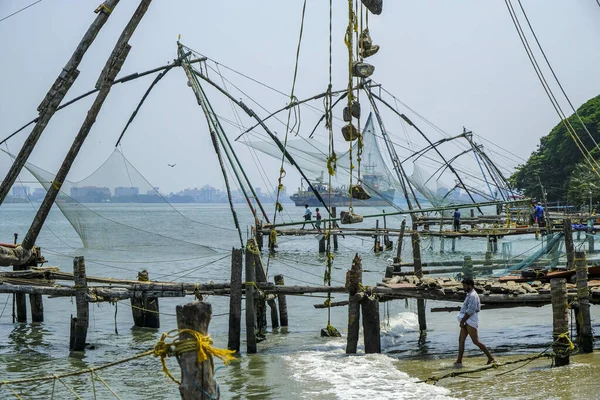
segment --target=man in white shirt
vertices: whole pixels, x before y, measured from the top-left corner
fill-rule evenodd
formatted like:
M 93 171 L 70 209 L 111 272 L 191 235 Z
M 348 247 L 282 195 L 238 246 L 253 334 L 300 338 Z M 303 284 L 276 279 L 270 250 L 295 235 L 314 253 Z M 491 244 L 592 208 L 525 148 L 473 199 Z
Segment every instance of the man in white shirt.
M 460 327 L 458 358 L 453 366 L 458 367 L 462 367 L 462 361 L 465 343 L 467 336 L 470 336 L 473 343 L 481 349 L 488 358 L 487 364 L 491 364 L 496 362 L 494 358 L 484 344 L 479 341 L 478 334 L 478 328 L 479 318 L 478 314 L 481 308 L 480 298 L 474 288 L 474 281 L 470 278 L 465 278 L 462 282 L 463 288 L 466 294 L 465 300 L 457 317 Z

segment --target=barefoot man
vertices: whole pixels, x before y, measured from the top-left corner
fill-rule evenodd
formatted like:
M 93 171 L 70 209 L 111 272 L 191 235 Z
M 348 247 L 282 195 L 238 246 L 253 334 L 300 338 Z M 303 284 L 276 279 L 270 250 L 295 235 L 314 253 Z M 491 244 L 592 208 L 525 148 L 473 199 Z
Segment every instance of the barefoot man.
M 479 320 L 478 315 L 481 307 L 479 297 L 474 288 L 474 281 L 470 278 L 465 278 L 462 282 L 463 288 L 466 294 L 465 300 L 457 317 L 460 327 L 459 344 L 458 357 L 454 365 L 457 367 L 462 367 L 462 361 L 465 343 L 467 336 L 470 336 L 473 343 L 482 350 L 488 359 L 487 365 L 495 362 L 495 360 L 485 345 L 479 341 L 478 334 L 478 324 Z

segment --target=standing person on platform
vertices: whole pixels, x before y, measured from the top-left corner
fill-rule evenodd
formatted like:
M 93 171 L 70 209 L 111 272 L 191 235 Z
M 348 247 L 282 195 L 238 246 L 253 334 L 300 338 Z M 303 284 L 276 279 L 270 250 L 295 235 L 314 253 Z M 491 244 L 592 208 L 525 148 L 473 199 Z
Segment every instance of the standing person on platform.
M 462 361 L 465 343 L 467 336 L 470 336 L 473 343 L 482 350 L 488 359 L 487 364 L 495 363 L 496 361 L 484 344 L 479 341 L 478 334 L 479 313 L 481 308 L 480 298 L 474 288 L 474 282 L 472 278 L 465 278 L 462 282 L 463 288 L 466 294 L 465 300 L 457 317 L 460 327 L 458 356 L 454 366 L 460 368 L 462 367 Z
M 320 213 L 319 208 L 316 208 L 316 221 L 315 225 L 318 231 L 321 232 L 321 227 L 320 229 L 322 217 Z
M 453 216 L 453 229 L 455 232 L 459 232 L 460 230 L 460 220 L 461 214 L 458 208 L 456 208 L 454 213 Z
M 539 201 L 535 207 L 533 217 L 534 215 L 534 223 L 536 223 L 541 227 L 545 226 L 544 221 L 544 209 Z
M 303 224 L 301 229 L 304 229 L 306 222 L 306 221 L 311 221 L 311 220 L 312 218 L 312 212 L 309 207 L 308 204 L 305 204 L 305 206 L 304 219 L 305 223 Z M 310 222 L 311 226 L 312 224 L 314 229 L 314 225 Z

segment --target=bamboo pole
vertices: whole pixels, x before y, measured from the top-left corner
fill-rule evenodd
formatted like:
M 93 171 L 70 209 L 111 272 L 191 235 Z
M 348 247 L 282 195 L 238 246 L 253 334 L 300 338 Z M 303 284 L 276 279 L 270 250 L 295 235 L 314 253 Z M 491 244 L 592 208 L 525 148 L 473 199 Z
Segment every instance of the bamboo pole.
M 104 102 L 110 93 L 112 85 L 130 51 L 131 47 L 128 42 L 148 8 L 152 0 L 142 0 L 118 40 L 95 86 L 101 89 L 88 112 L 82 125 L 58 172 L 49 188 L 27 233 L 22 245 L 27 250 L 31 250 L 34 244 L 63 183 L 66 178 L 77 155 L 95 122 Z
M 177 358 L 179 364 L 181 368 L 181 381 L 179 389 L 182 400 L 211 400 L 220 398 L 216 382 L 214 378 L 214 361 L 211 355 L 201 363 L 198 362 L 198 353 L 195 351 L 187 351 L 181 353 Z M 177 326 L 179 330 L 187 329 L 196 331 L 205 336 L 208 336 L 208 329 L 212 314 L 212 306 L 208 303 L 196 301 L 185 305 L 176 307 L 177 322 Z M 183 332 L 178 336 L 181 341 L 193 338 L 191 334 Z
M 75 318 L 71 317 L 70 350 L 75 351 L 83 351 L 85 348 L 89 319 L 89 308 L 87 296 L 86 294 L 87 290 L 86 273 L 84 257 L 75 257 L 73 261 L 73 266 L 75 281 L 75 285 L 77 291 L 75 297 L 76 301 L 77 317 Z
M 15 159 L 5 178 L 0 184 L 0 204 L 2 204 L 15 181 L 36 145 L 44 130 L 60 104 L 76 79 L 79 73 L 77 69 L 83 57 L 108 19 L 112 12 L 119 2 L 119 0 L 106 0 L 95 11 L 98 15 L 89 27 L 69 60 L 61 72 L 41 103 L 38 107 L 39 115 L 36 124 L 29 135 Z
M 243 249 L 232 249 L 231 276 L 230 301 L 229 306 L 229 322 L 228 345 L 228 349 L 235 350 L 239 354 L 240 348 L 241 324 L 242 287 L 242 271 Z

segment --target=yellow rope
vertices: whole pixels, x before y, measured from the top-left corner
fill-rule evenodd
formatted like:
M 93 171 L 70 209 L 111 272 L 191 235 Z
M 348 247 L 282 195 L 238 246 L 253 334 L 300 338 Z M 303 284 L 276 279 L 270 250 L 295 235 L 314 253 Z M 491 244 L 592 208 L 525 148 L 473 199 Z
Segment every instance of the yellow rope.
M 98 399 L 97 398 L 96 394 L 96 390 L 94 378 L 94 372 L 93 368 L 90 368 L 91 381 L 92 385 L 94 400 Z
M 96 376 L 97 379 L 101 381 L 110 392 L 114 395 L 116 399 L 120 400 L 119 396 L 114 392 L 110 386 L 106 383 L 104 379 L 100 377 L 97 373 L 92 372 L 92 374 Z
M 251 253 L 255 255 L 259 255 L 260 253 L 260 252 L 254 240 L 248 240 L 247 243 L 246 249 Z
M 189 329 L 176 329 L 162 334 L 161 338 L 154 348 L 154 357 L 161 357 L 161 363 L 163 368 L 163 372 L 176 383 L 181 383 L 175 379 L 168 369 L 165 362 L 166 356 L 175 355 L 179 355 L 185 352 L 196 351 L 198 364 L 209 359 L 214 370 L 213 356 L 220 358 L 226 366 L 230 361 L 234 359 L 233 355 L 236 352 L 232 350 L 218 349 L 212 347 L 213 342 L 209 335 L 204 335 L 199 332 Z M 185 332 L 193 337 L 185 340 L 175 339 L 170 342 L 165 342 L 166 339 L 178 337 Z
M 13 394 L 17 399 L 22 400 L 23 400 L 22 397 L 20 397 L 18 393 L 10 387 L 8 386 L 8 382 L 6 381 L 2 381 L 2 384 L 6 386 Z
M 65 386 L 65 388 L 71 392 L 77 399 L 82 399 L 76 392 L 61 379 L 59 378 L 61 377 L 56 376 L 56 379 Z

